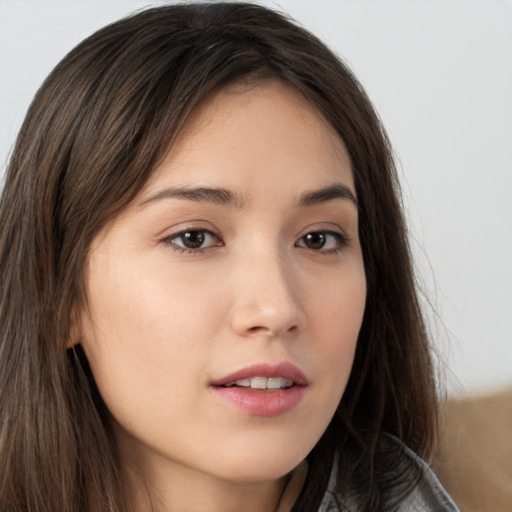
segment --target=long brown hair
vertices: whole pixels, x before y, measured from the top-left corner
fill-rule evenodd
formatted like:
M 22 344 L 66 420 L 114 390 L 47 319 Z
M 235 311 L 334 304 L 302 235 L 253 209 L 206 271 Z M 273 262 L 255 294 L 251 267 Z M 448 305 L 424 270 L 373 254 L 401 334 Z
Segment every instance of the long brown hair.
M 82 42 L 59 63 L 36 95 L 21 130 L 9 165 L 0 207 L 0 504 L 8 512 L 119 512 L 131 509 L 125 502 L 117 449 L 109 425 L 108 416 L 81 348 L 66 349 L 74 314 L 87 304 L 84 280 L 84 268 L 91 240 L 103 225 L 129 204 L 144 185 L 194 107 L 210 93 L 236 81 L 277 77 L 293 85 L 330 123 L 345 142 L 351 158 L 360 211 L 360 232 L 368 289 L 366 308 L 350 381 L 331 424 L 309 456 L 310 474 L 294 511 L 308 511 L 317 506 L 327 486 L 329 463 L 337 451 L 340 458 L 340 489 L 349 484 L 366 510 L 379 510 L 386 502 L 386 483 L 395 468 L 392 455 L 381 446 L 382 432 L 393 434 L 421 455 L 429 455 L 435 437 L 436 393 L 427 338 L 418 301 L 393 158 L 386 134 L 367 96 L 348 68 L 320 41 L 279 13 L 248 3 L 217 3 L 174 5 L 148 9 L 102 29 Z M 378 463 L 387 452 L 385 465 Z

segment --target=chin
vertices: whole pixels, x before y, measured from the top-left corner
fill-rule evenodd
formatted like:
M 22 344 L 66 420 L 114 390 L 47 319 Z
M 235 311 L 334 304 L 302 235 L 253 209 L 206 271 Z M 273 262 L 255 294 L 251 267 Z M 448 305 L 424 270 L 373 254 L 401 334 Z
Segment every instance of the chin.
M 301 460 L 300 460 L 295 463 L 291 464 L 284 460 L 282 463 L 262 464 L 261 466 L 249 468 L 247 463 L 242 467 L 238 467 L 235 469 L 231 469 L 219 476 L 224 479 L 233 482 L 245 484 L 251 484 L 275 481 L 287 475 L 300 464 Z
M 265 449 L 261 449 L 261 447 L 257 447 L 253 450 L 238 451 L 238 453 L 228 454 L 222 457 L 223 462 L 217 466 L 217 475 L 227 480 L 245 483 L 252 483 L 276 480 L 288 474 L 303 461 L 308 452 L 301 450 L 286 451 L 286 449 L 269 446 Z

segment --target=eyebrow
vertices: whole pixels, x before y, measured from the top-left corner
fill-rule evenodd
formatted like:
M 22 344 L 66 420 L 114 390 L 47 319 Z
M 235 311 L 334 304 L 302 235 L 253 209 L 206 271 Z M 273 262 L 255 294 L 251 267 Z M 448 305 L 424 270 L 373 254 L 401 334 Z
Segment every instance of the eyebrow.
M 171 198 L 183 199 L 200 202 L 206 202 L 221 205 L 226 205 L 235 207 L 241 209 L 245 206 L 246 202 L 242 196 L 226 188 L 218 188 L 200 187 L 196 188 L 182 187 L 172 187 L 164 189 L 144 200 L 139 204 L 142 206 L 154 201 Z
M 301 207 L 306 207 L 318 205 L 335 199 L 344 199 L 353 203 L 356 208 L 359 208 L 359 204 L 357 198 L 350 189 L 350 188 L 342 184 L 335 184 L 313 191 L 307 192 L 300 197 L 298 204 Z
M 140 207 L 152 202 L 164 199 L 175 198 L 199 202 L 205 202 L 220 205 L 232 206 L 238 209 L 242 209 L 246 206 L 247 202 L 245 197 L 228 189 L 224 188 L 196 187 L 198 188 L 182 187 L 171 187 L 162 190 L 151 196 L 143 200 L 140 204 Z M 349 201 L 359 208 L 359 204 L 357 199 L 348 186 L 341 184 L 335 184 L 320 189 L 306 192 L 300 196 L 297 205 L 300 207 L 309 207 L 321 204 L 336 199 L 344 199 Z

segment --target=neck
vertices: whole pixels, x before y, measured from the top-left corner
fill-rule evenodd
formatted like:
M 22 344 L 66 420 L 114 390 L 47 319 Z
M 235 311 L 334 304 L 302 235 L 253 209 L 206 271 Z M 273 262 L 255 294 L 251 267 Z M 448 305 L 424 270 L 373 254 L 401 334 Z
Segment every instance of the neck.
M 262 512 L 288 512 L 288 505 L 285 510 L 279 505 L 288 481 L 288 476 L 273 480 L 262 482 L 235 482 L 204 474 L 189 468 L 170 468 L 168 464 L 166 469 L 153 467 L 150 475 L 145 471 L 135 470 L 132 465 L 127 465 L 124 472 L 127 484 L 126 488 L 130 490 L 130 502 L 134 504 L 134 509 L 138 512 L 203 512 L 207 510 L 211 512 Z

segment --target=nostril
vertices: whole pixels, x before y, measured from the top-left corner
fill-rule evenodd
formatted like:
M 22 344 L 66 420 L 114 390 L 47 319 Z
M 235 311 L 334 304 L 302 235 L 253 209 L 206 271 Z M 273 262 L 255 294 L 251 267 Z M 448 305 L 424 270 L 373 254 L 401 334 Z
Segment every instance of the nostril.
M 262 326 L 254 326 L 247 329 L 247 332 L 251 334 L 258 334 L 262 332 L 268 332 L 272 331 L 272 329 L 268 327 Z M 293 325 L 285 331 L 288 333 L 292 334 L 298 331 L 298 327 L 297 325 Z
M 261 326 L 255 326 L 248 329 L 248 332 L 255 333 L 256 333 L 263 330 L 268 330 L 265 327 Z

